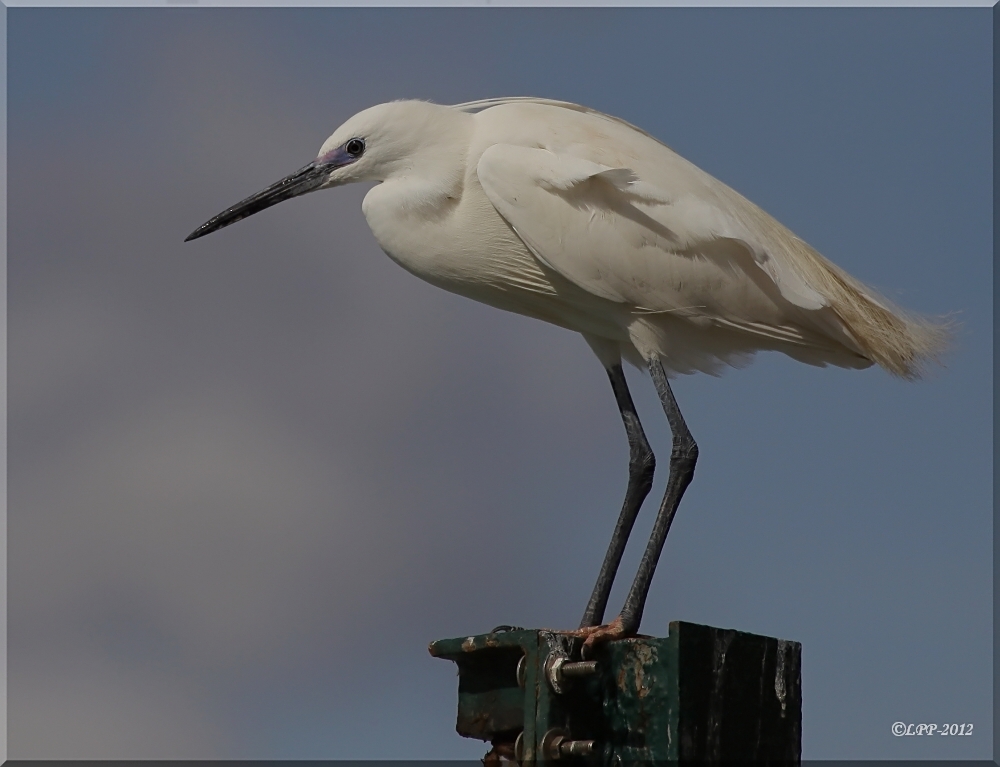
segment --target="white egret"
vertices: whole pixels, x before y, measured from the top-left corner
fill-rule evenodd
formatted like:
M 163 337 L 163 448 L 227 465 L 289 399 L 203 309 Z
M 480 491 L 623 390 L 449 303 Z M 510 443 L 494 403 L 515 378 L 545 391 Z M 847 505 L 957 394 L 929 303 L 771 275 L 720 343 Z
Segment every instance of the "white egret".
M 948 324 L 904 313 L 834 265 L 764 211 L 645 132 L 617 118 L 578 105 L 539 98 L 500 98 L 449 106 L 402 100 L 373 107 L 350 118 L 323 144 L 316 161 L 211 219 L 186 239 L 196 239 L 282 201 L 312 191 L 360 181 L 379 182 L 364 198 L 362 209 L 376 240 L 388 256 L 418 277 L 457 294 L 580 332 L 607 370 L 630 444 L 629 479 L 622 510 L 579 631 L 588 644 L 634 634 L 638 629 L 651 579 L 677 506 L 693 475 L 698 452 L 671 391 L 668 376 L 699 371 L 713 373 L 746 360 L 758 350 L 776 350 L 811 365 L 863 368 L 876 364 L 902 379 L 917 378 L 922 364 L 944 349 Z M 636 516 L 653 483 L 654 460 L 621 370 L 623 358 L 649 370 L 673 434 L 667 488 L 636 576 L 618 618 L 602 626 L 610 590 Z

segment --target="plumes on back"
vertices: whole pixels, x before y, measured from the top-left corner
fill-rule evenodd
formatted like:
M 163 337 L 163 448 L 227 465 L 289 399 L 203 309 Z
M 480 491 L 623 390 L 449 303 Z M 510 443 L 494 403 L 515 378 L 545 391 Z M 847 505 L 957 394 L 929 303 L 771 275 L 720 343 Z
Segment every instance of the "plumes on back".
M 757 350 L 774 348 L 810 364 L 861 368 L 876 363 L 895 376 L 914 380 L 928 361 L 938 361 L 950 338 L 950 322 L 917 316 L 901 310 L 832 263 L 756 205 L 683 158 L 657 139 L 624 121 L 578 105 L 542 99 L 516 98 L 470 102 L 453 109 L 475 114 L 484 137 L 477 173 L 488 198 L 541 264 L 593 295 L 630 308 L 629 343 L 621 344 L 621 353 L 630 360 L 656 353 L 673 372 L 719 372 L 719 364 L 741 365 Z
M 925 317 L 905 311 L 831 262 L 756 205 L 730 190 L 728 191 L 757 212 L 753 225 L 766 232 L 767 239 L 787 252 L 787 264 L 796 271 L 804 282 L 825 298 L 829 307 L 841 321 L 862 355 L 891 374 L 909 380 L 918 379 L 929 361 L 938 363 L 952 336 L 953 324 L 949 319 Z
M 866 356 L 892 374 L 905 379 L 918 379 L 926 362 L 939 362 L 951 336 L 952 325 L 949 321 L 924 317 L 907 312 L 891 304 L 885 299 L 828 261 L 805 243 L 799 241 L 804 255 L 801 260 L 805 279 L 830 300 L 831 307 L 843 321 Z

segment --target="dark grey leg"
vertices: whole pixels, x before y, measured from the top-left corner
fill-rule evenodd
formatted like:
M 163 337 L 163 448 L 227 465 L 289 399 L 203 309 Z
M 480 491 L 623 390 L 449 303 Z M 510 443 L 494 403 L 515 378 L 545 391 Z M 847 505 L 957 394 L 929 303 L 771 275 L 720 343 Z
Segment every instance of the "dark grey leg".
M 672 447 L 667 487 L 648 543 L 635 578 L 620 616 L 621 626 L 625 636 L 633 635 L 637 632 L 642 616 L 646 599 L 656 565 L 660 555 L 674 515 L 682 497 L 693 476 L 698 454 L 698 448 L 681 414 L 660 361 L 655 359 L 649 362 L 649 369 L 672 432 Z
M 597 581 L 581 622 L 581 628 L 596 626 L 602 622 L 613 583 L 628 539 L 641 506 L 652 486 L 655 464 L 655 458 L 642 429 L 621 365 L 617 364 L 607 370 L 626 431 L 630 452 L 628 485 L 623 505 Z

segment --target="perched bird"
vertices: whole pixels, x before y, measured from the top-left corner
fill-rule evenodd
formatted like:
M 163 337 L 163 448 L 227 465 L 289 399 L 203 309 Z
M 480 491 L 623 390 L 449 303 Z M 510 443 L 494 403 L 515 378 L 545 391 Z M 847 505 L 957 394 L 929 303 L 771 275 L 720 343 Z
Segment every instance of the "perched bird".
M 698 450 L 671 392 L 669 376 L 700 371 L 712 373 L 745 361 L 758 350 L 777 350 L 810 365 L 864 368 L 876 364 L 902 379 L 918 378 L 922 364 L 944 349 L 949 331 L 947 322 L 908 315 L 820 255 L 771 216 L 640 129 L 620 119 L 574 104 L 538 98 L 499 98 L 448 106 L 401 100 L 372 107 L 347 120 L 323 145 L 315 161 L 211 219 L 186 238 L 191 241 L 297 195 L 354 182 L 378 182 L 365 197 L 361 208 L 378 243 L 388 256 L 418 277 L 454 293 L 580 332 L 606 368 L 628 438 L 630 451 L 628 487 L 612 540 L 577 633 L 587 645 L 637 633 L 653 573 L 678 504 L 693 476 Z M 602 623 L 612 584 L 641 504 L 651 489 L 655 460 L 640 423 L 622 370 L 622 359 L 649 370 L 673 434 L 669 478 L 649 542 L 620 615 L 608 624 Z

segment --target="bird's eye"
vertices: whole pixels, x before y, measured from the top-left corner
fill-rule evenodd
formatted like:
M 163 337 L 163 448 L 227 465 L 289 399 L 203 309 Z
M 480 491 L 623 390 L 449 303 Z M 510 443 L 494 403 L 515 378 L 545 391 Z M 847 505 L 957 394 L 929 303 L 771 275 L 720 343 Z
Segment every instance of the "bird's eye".
M 347 153 L 356 159 L 361 156 L 365 149 L 365 142 L 361 139 L 357 138 L 353 138 L 346 143 L 345 148 Z

